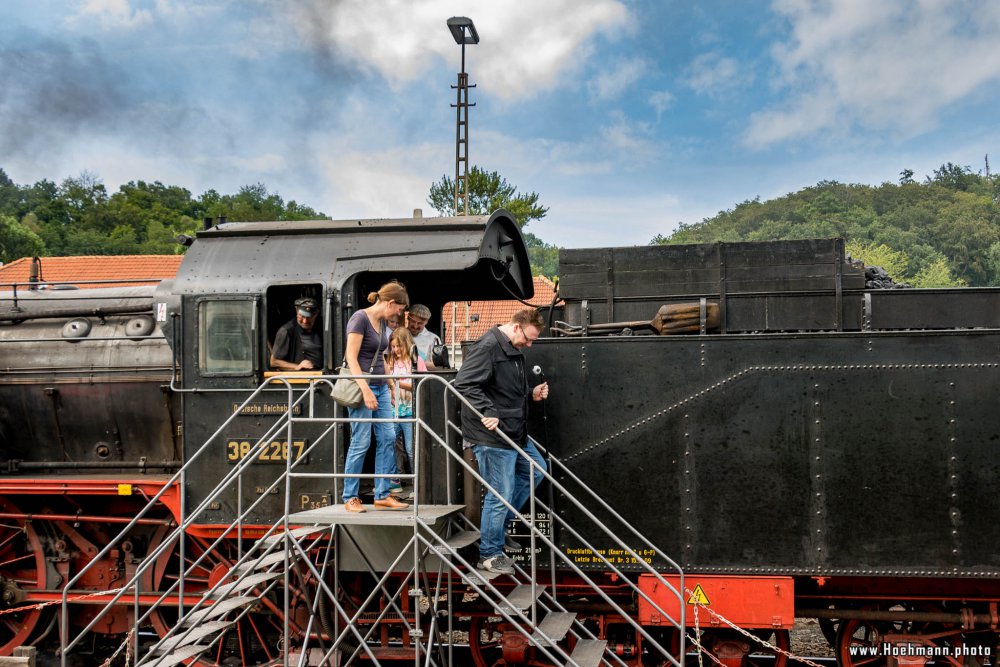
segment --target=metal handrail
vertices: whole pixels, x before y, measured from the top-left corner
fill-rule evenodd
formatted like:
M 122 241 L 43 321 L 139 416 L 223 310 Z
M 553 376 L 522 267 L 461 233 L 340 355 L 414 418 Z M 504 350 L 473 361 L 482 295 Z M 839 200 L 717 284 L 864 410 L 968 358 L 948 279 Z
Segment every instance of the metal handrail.
M 178 483 L 210 445 L 253 399 L 257 397 L 272 380 L 280 379 L 280 375 L 258 386 L 206 441 L 164 484 L 161 488 L 120 532 L 115 538 L 111 540 L 73 577 L 67 583 L 62 592 L 60 638 L 61 652 L 61 665 L 65 667 L 67 654 L 99 621 L 121 598 L 129 588 L 135 586 L 137 591 L 141 577 L 173 541 L 173 537 L 165 539 L 151 554 L 147 554 L 131 579 L 118 590 L 106 607 L 97 613 L 89 624 L 82 629 L 73 641 L 69 641 L 68 604 L 69 591 L 118 544 L 131 529 L 154 508 L 173 485 Z M 183 529 L 190 525 L 190 518 L 183 516 L 176 532 L 179 538 Z M 204 508 L 198 508 L 191 516 L 198 514 Z M 236 469 L 241 468 L 244 462 L 240 462 Z
M 664 579 L 661 574 L 604 524 L 551 475 L 536 464 L 525 451 L 504 434 L 499 433 L 509 446 L 528 461 L 533 475 L 538 474 L 564 493 L 584 514 L 633 559 L 634 563 L 656 577 L 679 601 L 680 617 L 676 622 L 678 628 L 684 628 L 683 581 L 683 570 L 671 559 L 663 555 L 658 548 L 594 493 L 584 486 L 588 494 L 616 519 L 624 525 L 654 552 L 661 561 L 665 561 L 677 571 L 680 578 L 680 591 Z M 422 418 L 406 419 L 383 419 L 359 420 L 376 422 L 397 421 L 414 423 L 434 441 L 444 449 L 450 459 L 454 458 L 510 510 L 520 517 L 519 508 L 515 508 L 505 500 L 476 472 L 436 434 Z M 553 522 L 564 525 L 598 557 L 607 568 L 619 575 L 636 594 L 642 597 L 666 618 L 673 620 L 665 611 L 618 568 L 588 543 L 571 527 L 563 522 L 542 502 L 542 507 L 547 510 Z M 627 619 L 637 631 L 668 657 L 669 653 L 615 602 L 601 590 L 599 585 L 567 556 L 560 553 L 559 557 L 579 576 L 589 583 L 622 617 Z M 443 383 L 445 395 L 451 394 L 481 417 L 480 413 L 444 379 L 433 375 L 404 375 L 396 377 L 411 377 L 418 383 L 414 388 L 415 414 L 419 414 L 419 406 L 424 385 L 430 380 Z M 534 496 L 534 484 L 529 486 L 530 518 L 527 522 L 531 533 L 532 573 L 529 578 L 534 588 L 536 579 L 534 568 L 535 538 L 540 538 L 555 554 L 557 546 L 534 525 L 535 509 L 538 503 Z M 419 439 L 415 439 L 413 475 L 399 475 L 399 477 L 415 478 L 415 502 L 413 510 L 416 517 L 419 500 L 418 484 Z M 304 473 L 297 475 L 290 473 L 290 477 L 332 477 L 337 478 L 361 476 L 333 473 Z M 550 454 L 550 459 L 558 463 L 565 470 L 565 465 Z M 293 418 L 289 421 L 307 421 L 302 418 Z M 385 475 L 364 475 L 364 477 L 389 476 Z M 331 421 L 328 418 L 308 421 Z M 576 476 L 572 475 L 574 480 L 582 484 Z M 415 562 L 420 556 L 415 553 Z M 532 610 L 532 624 L 535 618 Z M 448 426 L 453 426 L 449 419 Z
M 490 492 L 494 493 L 505 506 L 516 515 L 517 520 L 528 525 L 531 539 L 531 584 L 535 585 L 535 550 L 536 539 L 540 539 L 554 555 L 558 551 L 553 540 L 543 534 L 535 524 L 536 510 L 539 506 L 550 514 L 553 528 L 558 525 L 567 529 L 613 572 L 618 573 L 623 581 L 637 594 L 644 598 L 667 618 L 673 620 L 619 569 L 589 544 L 570 526 L 553 513 L 552 509 L 535 498 L 535 484 L 529 484 L 530 515 L 527 521 L 515 507 L 501 497 L 460 455 L 449 446 L 446 440 L 433 430 L 428 422 L 418 417 L 382 419 L 374 418 L 353 420 L 348 417 L 316 417 L 314 399 L 316 386 L 323 384 L 329 386 L 341 376 L 311 376 L 307 385 L 299 385 L 303 393 L 295 399 L 296 390 L 287 380 L 297 376 L 277 376 L 268 379 L 253 391 L 240 407 L 229 417 L 150 501 L 144 509 L 121 532 L 118 537 L 105 547 L 67 586 L 63 593 L 63 615 L 65 620 L 68 612 L 67 601 L 68 590 L 85 574 L 87 570 L 110 550 L 159 500 L 171 485 L 181 478 L 189 465 L 193 464 L 206 448 L 241 411 L 250 401 L 275 382 L 284 383 L 288 396 L 288 409 L 279 415 L 276 421 L 258 441 L 253 450 L 265 445 L 282 428 L 288 429 L 288 442 L 292 441 L 292 431 L 294 423 L 327 423 L 331 425 L 299 458 L 287 457 L 285 469 L 270 486 L 269 491 L 285 481 L 285 515 L 266 531 L 265 538 L 275 533 L 279 526 L 284 526 L 286 532 L 292 527 L 287 520 L 290 508 L 291 478 L 330 477 L 338 479 L 348 477 L 374 478 L 390 476 L 414 480 L 414 502 L 412 511 L 416 517 L 419 507 L 419 473 L 420 449 L 423 438 L 417 437 L 418 432 L 430 437 L 430 446 L 439 445 L 446 453 L 445 461 L 450 471 L 451 459 L 455 459 L 462 468 L 468 471 Z M 363 474 L 294 472 L 295 468 L 305 457 L 332 429 L 335 423 L 362 421 L 375 423 L 394 422 L 412 423 L 415 427 L 414 440 L 414 468 L 410 474 Z M 675 622 L 678 628 L 684 628 L 683 581 L 683 572 L 675 562 L 667 557 L 604 501 L 586 487 L 578 477 L 568 470 L 564 464 L 549 453 L 548 459 L 572 480 L 580 485 L 589 495 L 588 502 L 596 502 L 612 517 L 628 528 L 641 542 L 654 551 L 660 561 L 664 561 L 675 569 L 681 578 L 680 592 L 668 582 L 648 563 L 589 510 L 547 471 L 534 462 L 524 450 L 502 433 L 498 431 L 502 439 L 514 450 L 528 461 L 532 476 L 537 475 L 547 480 L 581 511 L 585 516 L 602 530 L 624 552 L 631 556 L 634 563 L 654 576 L 680 600 L 680 619 Z M 66 654 L 129 589 L 134 586 L 136 593 L 136 626 L 142 623 L 171 593 L 175 587 L 179 587 L 183 599 L 183 583 L 186 572 L 182 572 L 177 582 L 161 595 L 160 599 L 140 617 L 138 605 L 138 586 L 142 576 L 167 548 L 183 536 L 212 500 L 235 482 L 242 484 L 242 475 L 253 457 L 249 455 L 224 477 L 206 499 L 187 516 L 183 517 L 175 532 L 153 550 L 138 567 L 133 577 L 120 589 L 118 593 L 73 642 L 67 644 L 64 637 L 62 654 L 64 663 Z M 673 661 L 671 656 L 633 619 L 583 570 L 576 565 L 568 555 L 558 552 L 559 558 L 573 571 L 585 581 L 615 609 L 617 613 L 627 620 L 654 646 Z M 429 382 L 440 382 L 443 386 L 443 399 L 447 405 L 449 397 L 457 398 L 462 404 L 475 411 L 474 407 L 449 383 L 441 377 L 434 375 L 409 375 L 417 382 L 413 389 L 415 414 L 420 414 L 419 407 L 427 390 L 424 386 Z M 244 511 L 240 511 L 230 526 L 222 531 L 220 536 L 189 569 L 196 567 L 209 552 L 235 530 L 242 538 L 242 521 L 268 494 L 263 494 Z M 432 545 L 420 533 L 420 527 L 430 528 L 418 518 L 414 522 L 414 537 L 411 541 L 414 553 L 414 574 L 421 555 L 421 545 L 426 549 Z M 251 561 L 251 556 L 256 550 L 256 546 L 244 554 L 233 567 L 238 567 Z M 294 411 L 308 397 L 308 416 L 295 416 Z M 286 593 L 285 636 L 289 637 L 288 597 Z M 524 622 L 534 625 L 535 611 L 533 607 L 529 618 L 518 612 Z M 446 417 L 445 424 L 448 431 L 457 430 L 456 424 Z M 202 597 L 189 612 L 196 611 L 207 598 Z M 322 594 L 327 587 L 323 581 L 316 595 Z M 472 565 L 461 559 L 463 566 L 474 569 Z M 251 570 L 246 570 L 236 583 L 248 575 Z M 172 629 L 159 643 L 175 633 Z M 308 566 L 314 570 L 313 564 L 305 559 Z M 286 563 L 289 558 L 290 547 L 286 552 Z M 450 482 L 447 491 L 450 499 L 451 489 Z M 185 615 L 182 598 L 181 615 Z M 524 570 L 517 566 L 518 571 L 524 576 Z M 540 451 L 545 452 L 545 448 L 538 444 Z M 559 603 L 553 598 L 552 602 L 560 607 Z M 559 647 L 555 647 L 556 652 L 563 652 Z M 286 566 L 285 579 L 289 576 Z M 392 377 L 392 376 L 370 376 L 366 377 Z M 274 549 L 267 549 L 265 555 Z M 543 653 L 552 657 L 542 648 Z M 265 543 L 261 539 L 257 545 Z M 223 583 L 219 582 L 212 590 Z M 495 595 L 500 593 L 493 588 Z M 296 548 L 301 548 L 296 541 Z M 239 506 L 242 510 L 242 499 Z M 285 652 L 286 665 L 288 658 Z
M 580 501 L 546 471 L 541 469 L 525 452 L 503 433 L 498 432 L 518 454 L 528 461 L 534 474 L 539 473 L 559 490 L 607 535 L 632 556 L 635 563 L 654 576 L 682 603 L 683 571 L 672 559 L 662 557 L 675 567 L 680 578 L 680 591 L 664 579 L 661 574 L 641 557 L 583 505 Z M 570 560 L 568 556 L 558 551 L 555 543 L 534 525 L 535 507 L 541 502 L 534 498 L 534 487 L 530 484 L 531 494 L 529 501 L 531 509 L 529 522 L 519 519 L 528 525 L 532 540 L 530 548 L 534 565 L 535 537 L 540 538 L 552 553 L 556 553 L 577 575 L 581 577 L 623 617 L 647 639 L 665 654 L 670 655 L 648 633 L 611 599 L 589 575 Z M 566 522 L 561 520 L 550 508 L 541 503 L 542 508 L 548 511 L 551 521 L 565 527 L 613 572 L 637 594 L 641 596 L 666 618 L 673 620 L 660 606 L 635 584 L 618 568 L 587 542 Z M 446 454 L 453 457 L 509 510 L 520 516 L 519 508 L 515 508 L 508 502 L 457 454 L 445 447 Z M 612 514 L 626 525 L 657 553 L 661 553 L 657 548 L 615 512 L 611 510 Z M 448 383 L 448 390 L 452 392 L 478 416 L 483 416 Z M 684 626 L 684 604 L 679 604 L 680 618 L 676 623 L 679 628 Z M 593 500 L 604 502 L 586 486 L 582 486 Z M 529 576 L 533 589 L 536 581 L 534 568 Z M 428 429 L 434 438 L 438 436 Z

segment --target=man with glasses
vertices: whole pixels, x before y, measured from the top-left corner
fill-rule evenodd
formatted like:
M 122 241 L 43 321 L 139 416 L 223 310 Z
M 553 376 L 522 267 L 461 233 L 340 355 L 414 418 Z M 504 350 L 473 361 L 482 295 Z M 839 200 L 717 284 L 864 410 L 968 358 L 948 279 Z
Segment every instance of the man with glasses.
M 515 313 L 509 322 L 490 329 L 470 348 L 454 381 L 454 386 L 482 416 L 481 418 L 466 406 L 462 406 L 462 431 L 464 440 L 471 444 L 479 466 L 480 475 L 504 500 L 519 510 L 528 498 L 532 481 L 536 486 L 542 477 L 539 473 L 532 475 L 531 462 L 510 446 L 500 432 L 520 447 L 544 471 L 546 463 L 528 437 L 526 423 L 528 400 L 541 401 L 548 397 L 549 389 L 546 381 L 532 386 L 535 376 L 528 372 L 522 350 L 530 347 L 544 328 L 543 320 L 537 309 L 526 309 Z M 479 569 L 504 574 L 513 574 L 513 561 L 504 554 L 504 549 L 519 551 L 521 546 L 506 536 L 506 526 L 515 516 L 497 496 L 490 492 L 484 498 L 481 515 Z

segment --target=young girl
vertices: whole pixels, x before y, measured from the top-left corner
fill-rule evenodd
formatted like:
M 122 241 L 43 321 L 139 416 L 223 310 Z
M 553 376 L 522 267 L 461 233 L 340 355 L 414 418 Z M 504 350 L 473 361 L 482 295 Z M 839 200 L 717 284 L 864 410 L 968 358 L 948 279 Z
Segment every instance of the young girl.
M 398 376 L 411 375 L 415 372 L 427 372 L 426 363 L 416 354 L 412 336 L 407 328 L 401 326 L 391 333 L 385 373 Z M 413 416 L 413 379 L 400 377 L 389 381 L 394 418 L 409 418 Z M 413 423 L 394 423 L 395 437 L 402 435 L 404 443 L 409 470 L 413 472 Z

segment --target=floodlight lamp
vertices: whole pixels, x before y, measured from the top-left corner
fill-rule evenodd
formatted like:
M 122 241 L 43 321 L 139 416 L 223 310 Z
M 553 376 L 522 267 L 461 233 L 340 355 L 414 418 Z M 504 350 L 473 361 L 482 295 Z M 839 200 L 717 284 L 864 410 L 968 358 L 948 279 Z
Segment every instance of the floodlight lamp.
M 466 17 L 452 17 L 447 20 L 447 24 L 450 31 L 457 44 L 463 45 L 466 44 L 479 44 L 479 36 L 472 20 Z

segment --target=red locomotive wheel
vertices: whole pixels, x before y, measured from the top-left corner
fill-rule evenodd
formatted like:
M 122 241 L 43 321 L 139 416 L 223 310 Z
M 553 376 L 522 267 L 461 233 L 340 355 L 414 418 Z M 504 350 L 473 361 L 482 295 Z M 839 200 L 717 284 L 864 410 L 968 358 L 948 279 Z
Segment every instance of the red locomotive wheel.
M 851 619 L 840 621 L 837 633 L 836 656 L 838 667 L 881 667 L 887 664 L 887 659 L 882 650 L 885 636 L 891 634 L 925 636 L 936 646 L 949 647 L 953 652 L 963 646 L 962 631 L 960 627 L 919 621 L 903 621 L 893 622 Z M 954 658 L 936 658 L 927 664 L 962 666 L 962 660 Z M 933 607 L 921 607 L 918 611 L 942 611 Z M 891 610 L 904 610 L 903 606 L 895 606 Z M 868 607 L 868 609 L 878 609 L 878 607 Z
M 30 638 L 43 621 L 48 619 L 50 610 L 33 608 L 31 604 L 22 602 L 25 597 L 33 591 L 47 589 L 45 556 L 39 536 L 30 522 L 5 520 L 0 526 L 0 612 L 0 656 L 10 656 L 14 648 L 31 643 Z M 11 514 L 17 514 L 19 510 L 4 498 L 0 498 L 0 511 Z M 15 611 L 20 606 L 26 607 L 24 611 Z
M 790 648 L 790 632 L 786 630 L 778 630 L 773 633 L 756 631 L 750 631 L 779 649 L 778 651 L 761 646 L 756 647 L 743 662 L 744 667 L 767 665 L 774 667 L 786 667 L 788 659 L 786 654 L 780 651 L 788 652 Z
M 501 634 L 497 628 L 498 623 L 491 617 L 479 616 L 473 616 L 469 632 L 469 644 L 472 657 L 476 667 L 500 667 L 507 664 L 501 657 L 502 649 Z
M 281 656 L 283 624 L 280 612 L 283 602 L 272 594 L 264 598 L 212 644 L 211 648 L 187 664 L 193 667 L 218 667 L 236 664 L 242 667 L 253 667 L 274 664 Z M 204 555 L 203 559 L 185 578 L 185 597 L 199 596 L 226 576 L 238 559 L 235 542 L 225 541 L 213 549 L 211 540 L 189 536 L 186 545 L 184 569 L 189 569 Z M 162 592 L 168 589 L 177 581 L 179 570 L 179 551 L 176 545 L 159 558 L 153 570 L 150 590 Z M 176 606 L 161 606 L 149 617 L 158 635 L 165 636 L 176 624 L 177 615 Z M 151 542 L 150 551 L 156 548 L 168 533 L 161 529 Z M 235 618 L 235 611 L 229 618 Z

